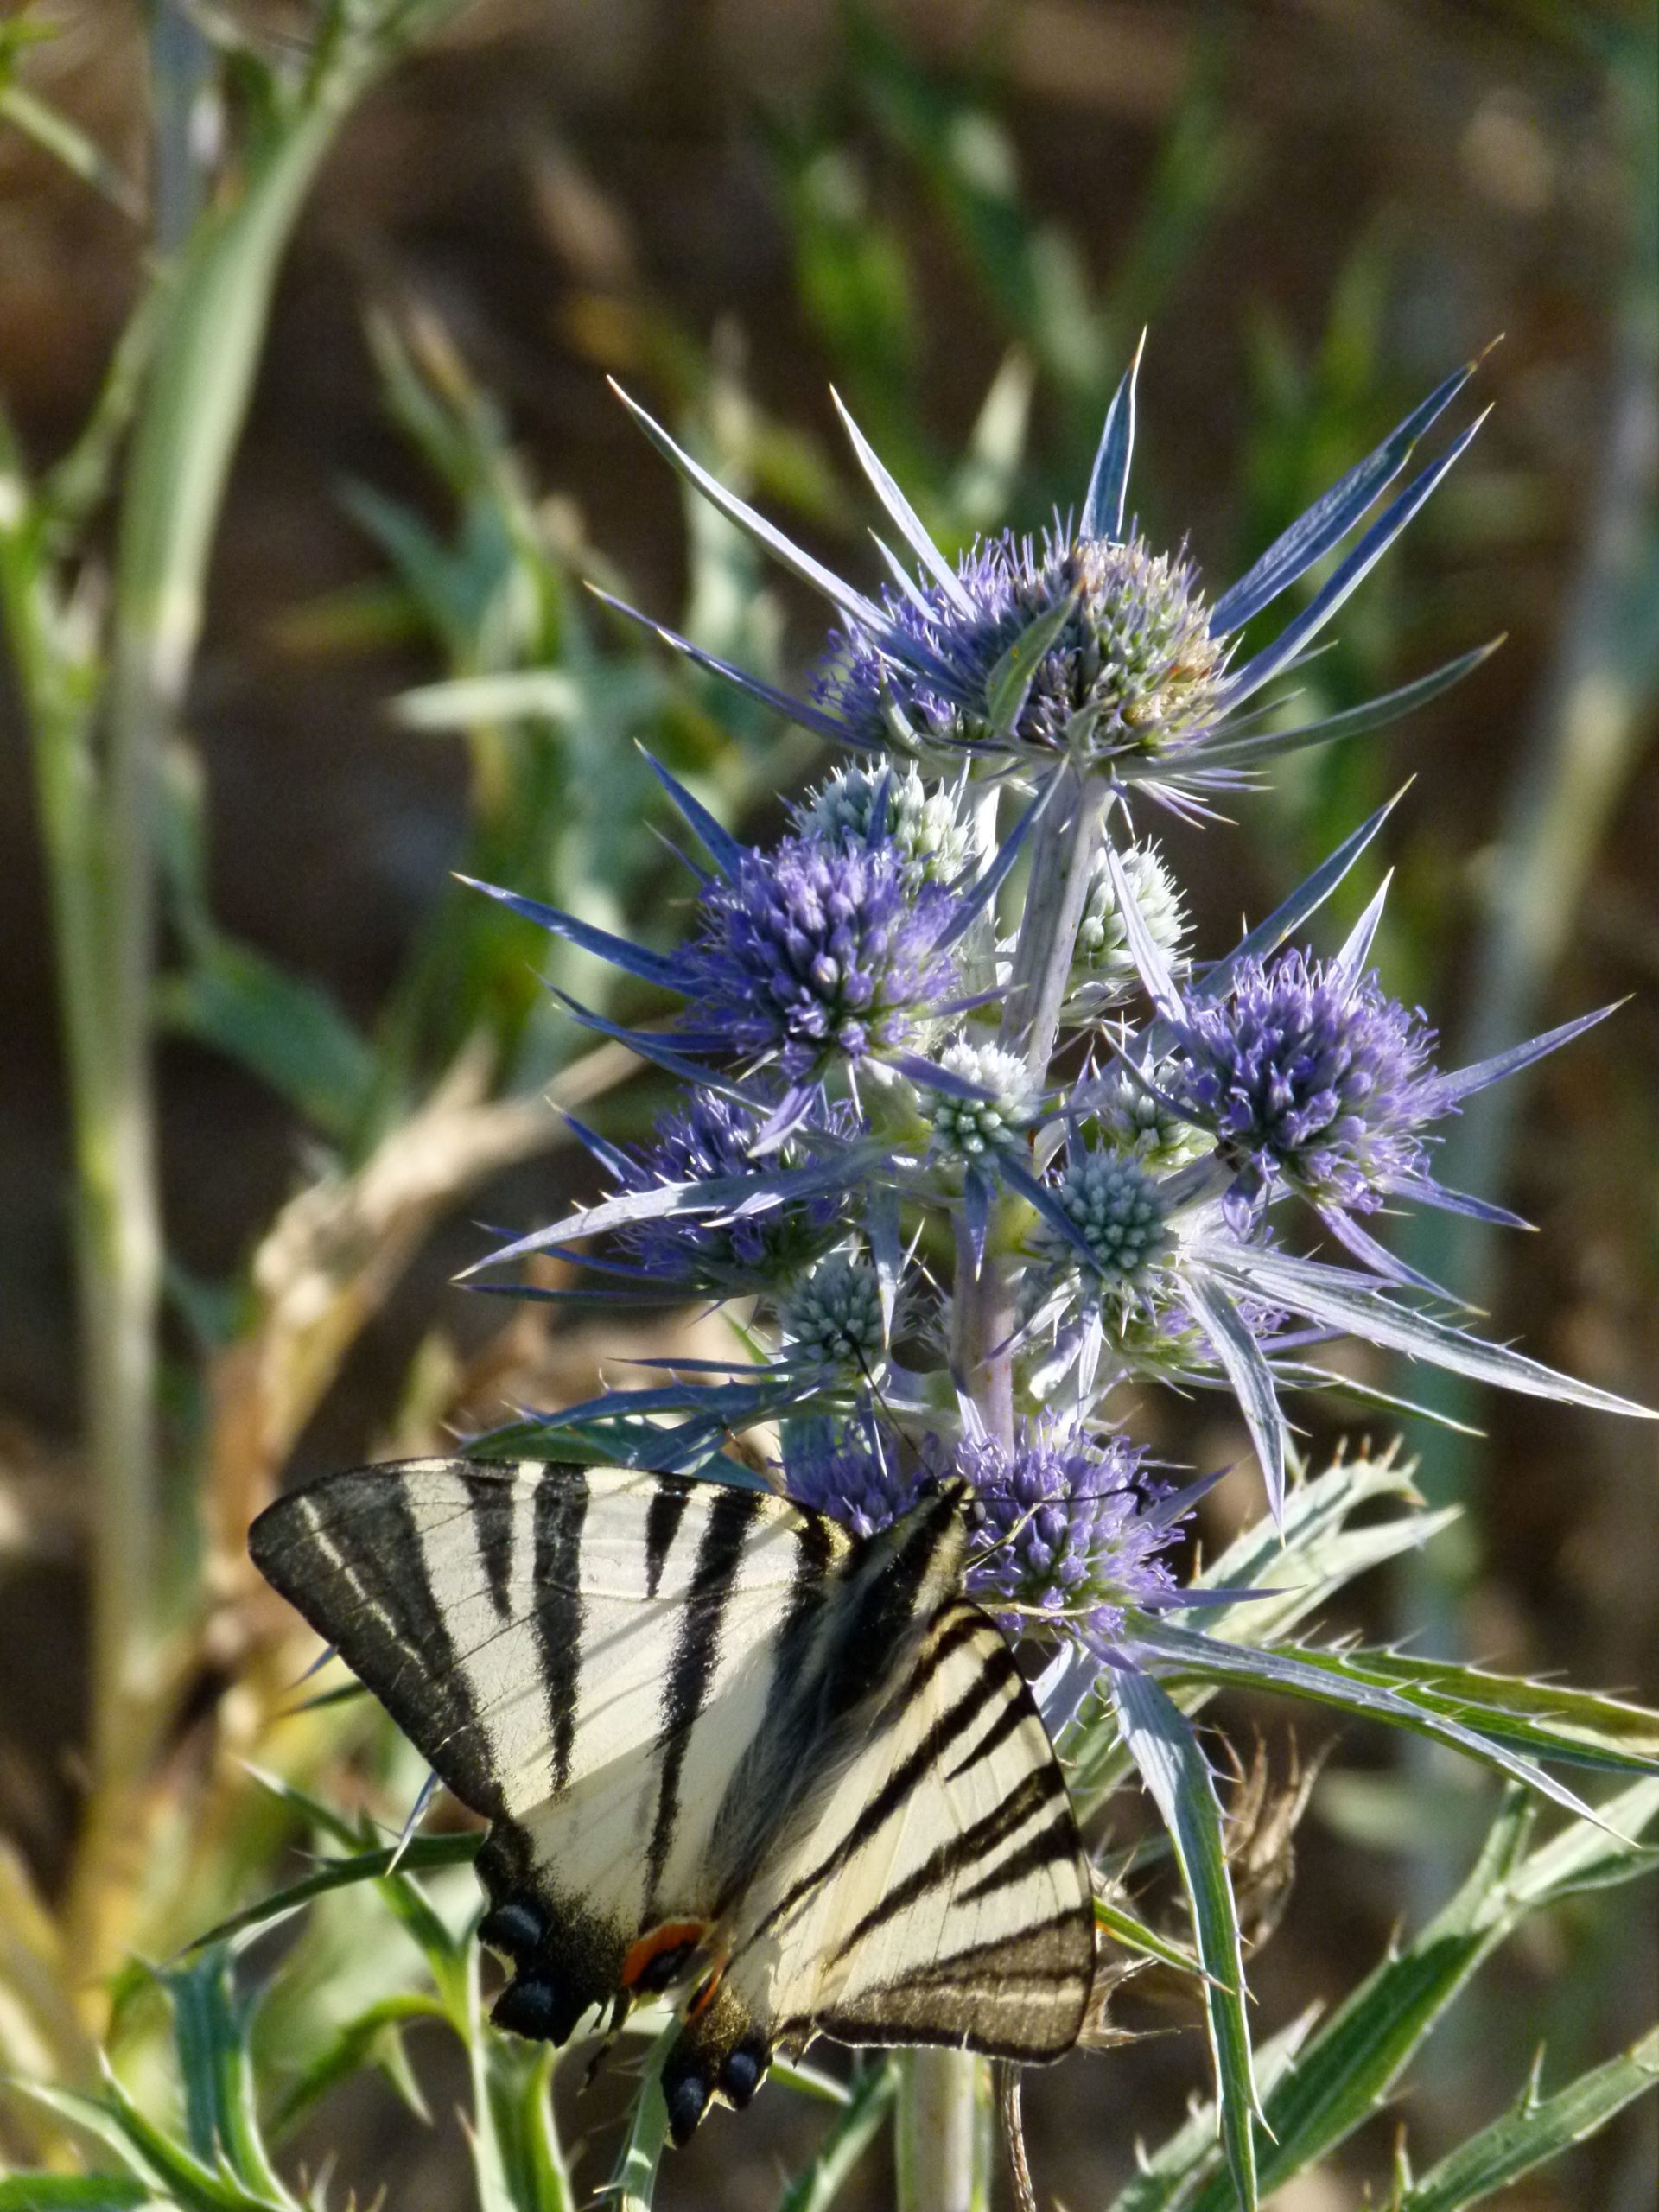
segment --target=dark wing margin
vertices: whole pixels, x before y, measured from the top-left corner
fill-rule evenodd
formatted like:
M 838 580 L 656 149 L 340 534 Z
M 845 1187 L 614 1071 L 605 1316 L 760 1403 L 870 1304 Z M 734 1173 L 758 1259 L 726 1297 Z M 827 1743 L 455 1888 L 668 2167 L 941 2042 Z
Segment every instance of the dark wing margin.
M 475 1528 L 492 1603 L 500 1605 L 515 1470 L 449 1459 L 358 1469 L 329 1476 L 283 1497 L 257 1516 L 249 1533 L 249 1554 L 263 1575 L 333 1648 L 384 1706 L 457 1797 L 481 1815 L 502 1818 L 505 1808 L 481 1719 L 477 1688 L 435 1589 L 428 1554 L 449 1522 Z

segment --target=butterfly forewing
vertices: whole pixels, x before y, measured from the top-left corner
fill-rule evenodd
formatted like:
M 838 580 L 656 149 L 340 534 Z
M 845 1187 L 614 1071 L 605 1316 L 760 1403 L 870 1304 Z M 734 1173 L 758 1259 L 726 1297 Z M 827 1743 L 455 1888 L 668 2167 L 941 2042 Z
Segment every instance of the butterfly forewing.
M 853 2042 L 948 2042 L 1025 2059 L 1053 2056 L 1076 2039 L 1093 1961 L 1089 1878 L 1058 1767 L 1004 1637 L 957 1594 L 968 1539 L 965 1491 L 935 1493 L 893 1527 L 867 1541 L 762 1491 L 621 1469 L 433 1459 L 334 1475 L 277 1503 L 254 1526 L 254 1560 L 384 1703 L 459 1797 L 493 1821 L 478 1867 L 492 1903 L 482 1932 L 516 1969 L 497 2011 L 505 2025 L 562 2042 L 588 2008 L 690 1974 L 688 2023 L 664 2075 L 677 2138 L 689 2134 L 712 2093 L 746 2102 L 776 2043 L 795 2050 L 820 2030 Z

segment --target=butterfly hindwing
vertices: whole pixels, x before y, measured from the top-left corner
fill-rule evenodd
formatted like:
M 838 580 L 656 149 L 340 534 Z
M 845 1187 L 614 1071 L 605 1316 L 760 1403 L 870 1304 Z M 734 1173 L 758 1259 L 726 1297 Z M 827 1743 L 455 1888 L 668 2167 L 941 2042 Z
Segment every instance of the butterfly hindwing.
M 435 1459 L 332 1475 L 278 1502 L 254 1524 L 254 1560 L 377 1695 L 454 1792 L 493 1823 L 477 1864 L 491 1904 L 480 1932 L 514 1964 L 496 2017 L 517 2031 L 563 2042 L 589 2008 L 688 1980 L 687 2024 L 664 2076 L 677 2138 L 690 2133 L 712 2093 L 745 2103 L 778 2044 L 794 2050 L 820 2031 L 852 2042 L 947 2042 L 1023 2058 L 1052 2057 L 1075 2040 L 1094 1955 L 1088 1876 L 1057 1762 L 1004 1637 L 958 1593 L 969 1539 L 964 1486 L 932 1491 L 894 1526 L 865 1540 L 765 1491 L 625 1469 Z
M 729 1957 L 715 1999 L 690 2021 L 669 2061 L 664 2080 L 677 2133 L 689 2131 L 712 2088 L 721 2087 L 728 2052 L 797 2051 L 819 2031 L 851 2044 L 943 2044 L 1030 2063 L 1058 2057 L 1077 2041 L 1095 1968 L 1092 1885 L 1062 1774 L 1036 1707 L 1001 1631 L 972 1605 L 955 1598 L 934 1614 L 879 1724 L 826 1793 L 777 1842 L 725 1930 Z

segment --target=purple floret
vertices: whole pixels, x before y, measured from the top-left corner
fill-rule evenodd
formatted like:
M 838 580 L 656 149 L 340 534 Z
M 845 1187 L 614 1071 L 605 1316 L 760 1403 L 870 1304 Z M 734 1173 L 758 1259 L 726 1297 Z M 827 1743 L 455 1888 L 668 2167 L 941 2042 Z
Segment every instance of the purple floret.
M 1223 1153 L 1264 1179 L 1272 1170 L 1318 1202 L 1365 1213 L 1377 1209 L 1388 1191 L 1421 1174 L 1428 1154 L 1421 1127 L 1448 1109 L 1432 1059 L 1436 1037 L 1421 1015 L 1386 995 L 1374 974 L 1352 984 L 1333 967 L 1293 950 L 1268 965 L 1252 958 L 1241 963 L 1224 1003 L 1192 1006 L 1173 1026 L 1174 1052 L 1163 1072 L 1176 1105 L 1215 1133 Z
M 844 1193 L 831 1191 L 765 1211 L 719 1220 L 682 1215 L 634 1223 L 618 1231 L 618 1241 L 639 1266 L 652 1275 L 728 1293 L 789 1277 L 835 1239 L 846 1204 Z M 652 1143 L 632 1154 L 623 1189 L 644 1192 L 689 1182 L 718 1181 L 756 1173 L 751 1150 L 766 1119 L 766 1110 L 709 1090 L 696 1093 L 663 1118 Z M 805 1127 L 845 1140 L 856 1134 L 857 1117 L 849 1105 L 823 1108 L 810 1117 Z M 794 1147 L 768 1165 L 786 1168 L 795 1162 Z
M 1014 1452 L 988 1440 L 961 1444 L 955 1453 L 955 1471 L 971 1479 L 986 1513 L 985 1540 L 997 1547 L 969 1573 L 968 1587 L 995 1611 L 1000 1599 L 1055 1616 L 1055 1622 L 1103 1654 L 1122 1641 L 1126 1606 L 1149 1611 L 1167 1605 L 1178 1588 L 1161 1554 L 1179 1539 L 1179 1528 L 1161 1525 L 1147 1511 L 1167 1491 L 1147 1478 L 1143 1452 L 1120 1436 L 1098 1437 L 1045 1415 L 1026 1426 Z M 1003 1625 L 1016 1634 L 1034 1625 L 1027 1614 L 1000 1615 Z
M 906 1512 L 926 1483 L 952 1474 L 971 1481 L 985 1516 L 965 1586 L 1014 1635 L 1050 1624 L 1105 1655 L 1122 1640 L 1126 1609 L 1157 1610 L 1179 1597 L 1179 1588 L 1162 1555 L 1181 1539 L 1179 1521 L 1167 1526 L 1150 1510 L 1168 1491 L 1147 1474 L 1143 1453 L 1120 1436 L 1096 1438 L 1072 1425 L 1045 1416 L 1026 1425 L 1013 1453 L 988 1440 L 962 1442 L 952 1453 L 931 1437 L 919 1452 L 884 1430 L 874 1440 L 862 1431 L 813 1433 L 786 1452 L 785 1477 L 790 1496 L 867 1536 Z
M 702 899 L 703 929 L 690 956 L 696 979 L 686 1021 L 702 1038 L 720 1038 L 733 1054 L 751 1061 L 773 1056 L 790 1083 L 812 1081 L 839 1058 L 853 1064 L 920 1042 L 927 1024 L 944 1009 L 959 985 L 956 960 L 940 944 L 958 913 L 957 899 L 939 884 L 916 884 L 901 852 L 889 842 L 867 846 L 812 836 L 786 838 L 769 852 L 747 851 L 731 876 L 709 886 Z

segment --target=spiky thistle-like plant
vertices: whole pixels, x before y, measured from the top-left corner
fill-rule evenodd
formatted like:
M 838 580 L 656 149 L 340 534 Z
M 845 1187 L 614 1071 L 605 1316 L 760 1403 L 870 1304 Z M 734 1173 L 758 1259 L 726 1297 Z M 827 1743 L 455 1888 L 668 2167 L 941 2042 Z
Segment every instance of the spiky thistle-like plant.
M 518 1431 L 541 1450 L 751 1480 L 759 1458 L 780 1488 L 868 1534 L 904 1510 L 929 1476 L 967 1474 L 984 1510 L 985 1538 L 969 1587 L 1012 1633 L 1046 1650 L 1045 1717 L 1085 1775 L 1104 1732 L 1134 1759 L 1166 1821 L 1192 1904 L 1226 2155 L 1241 2201 L 1255 2203 L 1257 2167 L 1238 1933 L 1210 1770 L 1171 1685 L 1247 1681 L 1384 1719 L 1452 1744 L 1577 1808 L 1539 1761 L 1565 1739 L 1518 1741 L 1490 1715 L 1249 1632 L 1246 1590 L 1183 1583 L 1177 1546 L 1199 1485 L 1152 1466 L 1123 1428 L 1131 1384 L 1212 1390 L 1236 1397 L 1287 1543 L 1299 1524 L 1281 1395 L 1330 1385 L 1316 1351 L 1344 1335 L 1521 1392 L 1627 1414 L 1643 1409 L 1471 1332 L 1451 1293 L 1411 1272 L 1366 1226 L 1387 1204 L 1505 1213 L 1440 1185 L 1433 1172 L 1436 1126 L 1474 1091 L 1582 1032 L 1594 1014 L 1459 1073 L 1439 1072 L 1427 1020 L 1390 998 L 1370 962 L 1381 893 L 1344 945 L 1321 957 L 1299 940 L 1382 826 L 1382 809 L 1229 953 L 1200 960 L 1171 868 L 1134 817 L 1149 804 L 1199 822 L 1284 753 L 1375 730 L 1471 671 L 1477 651 L 1370 704 L 1291 730 L 1260 728 L 1241 714 L 1296 662 L 1467 448 L 1471 424 L 1341 551 L 1472 372 L 1455 372 L 1228 589 L 1210 598 L 1190 561 L 1149 548 L 1128 519 L 1136 370 L 1117 391 L 1078 512 L 1038 542 L 1008 534 L 947 559 L 850 419 L 852 445 L 898 537 L 874 595 L 835 575 L 721 486 L 630 401 L 646 434 L 702 494 L 829 601 L 834 615 L 809 697 L 791 697 L 666 631 L 673 647 L 849 753 L 769 847 L 742 845 L 664 769 L 657 772 L 703 853 L 683 943 L 650 950 L 497 886 L 490 894 L 672 1002 L 663 1025 L 620 1028 L 570 1001 L 573 1019 L 625 1041 L 680 1086 L 652 1143 L 626 1154 L 585 1130 L 611 1193 L 501 1247 L 476 1269 L 493 1280 L 531 1254 L 601 1270 L 610 1305 L 703 1298 L 741 1303 L 743 1355 L 717 1375 L 687 1366 Z M 1243 629 L 1327 556 L 1331 573 L 1273 640 L 1240 659 Z

